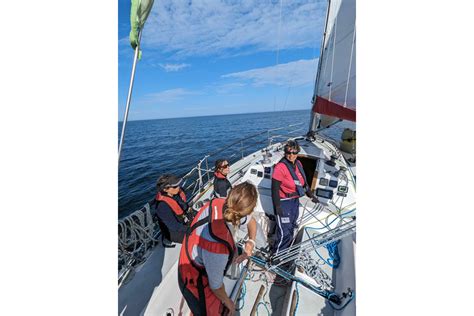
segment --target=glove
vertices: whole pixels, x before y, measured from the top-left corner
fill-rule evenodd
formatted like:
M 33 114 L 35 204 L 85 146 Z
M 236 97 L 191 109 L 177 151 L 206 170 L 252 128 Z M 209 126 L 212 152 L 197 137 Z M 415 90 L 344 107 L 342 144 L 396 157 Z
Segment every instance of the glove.
M 313 196 L 312 195 L 311 201 L 312 199 L 312 202 L 316 204 L 320 202 L 319 201 L 317 197 Z

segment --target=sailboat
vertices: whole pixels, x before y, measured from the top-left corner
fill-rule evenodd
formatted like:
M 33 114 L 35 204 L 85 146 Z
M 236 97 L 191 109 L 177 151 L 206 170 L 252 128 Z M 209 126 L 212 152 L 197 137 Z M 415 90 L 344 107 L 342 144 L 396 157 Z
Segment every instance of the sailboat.
M 291 246 L 275 255 L 267 251 L 275 226 L 275 217 L 271 196 L 271 179 L 274 166 L 284 157 L 283 148 L 286 141 L 275 142 L 269 131 L 261 133 L 268 135 L 268 141 L 263 148 L 243 157 L 231 165 L 231 174 L 227 177 L 233 186 L 248 180 L 258 188 L 258 202 L 252 216 L 256 219 L 258 226 L 255 255 L 240 264 L 233 264 L 224 280 L 226 292 L 236 304 L 236 314 L 251 315 L 262 313 L 273 315 L 356 315 L 356 303 L 355 257 L 356 251 L 356 180 L 355 121 L 356 108 L 355 85 L 356 76 L 355 61 L 356 52 L 355 39 L 355 0 L 329 0 L 325 28 L 316 77 L 309 128 L 307 134 L 291 136 L 288 140 L 296 140 L 301 148 L 298 157 L 302 164 L 310 187 L 319 201 L 315 202 L 307 197 L 300 197 L 298 227 Z M 119 315 L 190 315 L 190 311 L 179 289 L 177 279 L 178 259 L 181 245 L 177 244 L 174 248 L 164 248 L 161 243 L 160 233 L 150 214 L 150 203 L 146 203 L 142 208 L 119 221 Z M 184 181 L 183 188 L 189 193 L 192 207 L 197 210 L 212 198 L 213 188 L 212 179 L 213 169 L 208 167 L 211 155 L 207 155 L 183 177 Z M 345 129 L 339 141 L 322 135 L 321 131 L 332 128 L 345 121 L 350 128 Z M 237 246 L 247 239 L 247 231 L 243 227 L 235 232 L 234 236 Z

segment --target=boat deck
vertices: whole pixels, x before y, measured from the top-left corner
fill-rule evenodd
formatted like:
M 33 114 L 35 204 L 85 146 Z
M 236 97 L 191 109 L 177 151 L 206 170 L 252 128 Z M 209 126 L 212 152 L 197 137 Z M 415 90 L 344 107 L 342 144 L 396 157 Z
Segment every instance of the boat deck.
M 179 290 L 177 283 L 177 267 L 180 245 L 175 248 L 163 248 L 159 245 L 142 267 L 138 267 L 132 280 L 119 289 L 119 312 L 123 315 L 189 315 L 190 312 Z M 355 302 L 350 304 L 341 312 L 336 312 L 328 303 L 326 299 L 294 281 L 286 281 L 280 277 L 276 278 L 274 272 L 264 271 L 262 267 L 253 263 L 241 289 L 240 298 L 236 303 L 238 310 L 236 315 L 250 315 L 254 304 L 258 304 L 258 312 L 271 315 L 294 315 L 296 310 L 298 315 L 355 315 Z M 231 166 L 232 173 L 229 180 L 234 185 L 247 180 L 257 185 L 259 196 L 257 206 L 253 214 L 259 224 L 257 239 L 257 247 L 261 249 L 271 244 L 275 225 L 273 207 L 271 196 L 271 172 L 273 165 L 282 158 L 283 154 L 280 145 L 276 144 L 271 148 L 271 156 L 266 156 L 261 150 L 249 155 Z M 355 180 L 350 170 L 346 170 L 346 177 L 339 177 L 339 184 L 349 187 L 347 194 L 342 196 L 336 195 L 330 200 L 320 199 L 321 203 L 315 204 L 305 196 L 300 198 L 300 229 L 294 242 L 298 243 L 337 227 L 355 215 Z M 333 285 L 329 290 L 340 294 L 348 288 L 355 289 L 355 234 L 347 236 L 340 240 L 339 247 L 341 262 L 340 267 L 334 270 L 328 262 L 329 255 L 326 248 L 315 246 L 318 250 L 309 249 L 302 251 L 311 254 L 314 268 L 314 261 L 328 277 L 328 283 Z M 327 143 L 321 144 L 301 140 L 302 154 L 307 159 L 320 159 L 326 162 L 330 156 Z M 333 170 L 322 163 L 318 167 L 317 179 L 312 182 L 319 185 L 319 178 L 334 179 Z M 321 286 L 311 277 L 294 267 L 295 262 L 291 262 L 294 275 L 317 288 Z M 225 276 L 224 281 L 227 293 L 231 293 L 237 281 L 239 272 L 232 278 Z M 200 196 L 199 200 L 204 201 L 210 197 L 212 190 L 208 187 Z M 247 230 L 243 229 L 235 236 L 239 239 L 245 236 Z M 256 301 L 260 289 L 263 284 L 264 288 L 261 298 Z M 344 162 L 337 160 L 338 167 Z M 328 185 L 322 188 L 330 189 Z

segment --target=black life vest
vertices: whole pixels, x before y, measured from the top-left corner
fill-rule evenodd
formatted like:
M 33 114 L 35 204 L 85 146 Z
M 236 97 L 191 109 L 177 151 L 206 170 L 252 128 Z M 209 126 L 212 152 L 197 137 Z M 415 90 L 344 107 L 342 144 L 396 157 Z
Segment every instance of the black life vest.
M 214 175 L 215 177 L 213 182 L 214 190 L 213 194 L 215 198 L 226 198 L 229 191 L 232 187 L 231 182 L 227 179 L 228 178 L 219 172 L 214 172 Z M 222 182 L 224 183 L 223 186 L 225 186 L 226 194 L 224 195 L 219 194 L 216 190 L 216 188 L 220 183 L 222 186 Z

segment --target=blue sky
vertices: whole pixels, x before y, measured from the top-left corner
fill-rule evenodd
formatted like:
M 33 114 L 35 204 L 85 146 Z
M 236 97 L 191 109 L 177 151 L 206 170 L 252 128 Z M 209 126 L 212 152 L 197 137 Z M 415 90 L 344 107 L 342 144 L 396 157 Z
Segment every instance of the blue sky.
M 156 0 L 144 29 L 141 43 L 142 59 L 138 62 L 129 116 L 130 120 L 211 115 L 305 109 L 309 109 L 312 95 L 327 4 L 327 0 L 289 1 L 184 1 Z M 118 32 L 119 120 L 123 120 L 133 59 L 133 52 L 128 39 L 130 24 L 129 16 L 130 0 L 119 0 Z

